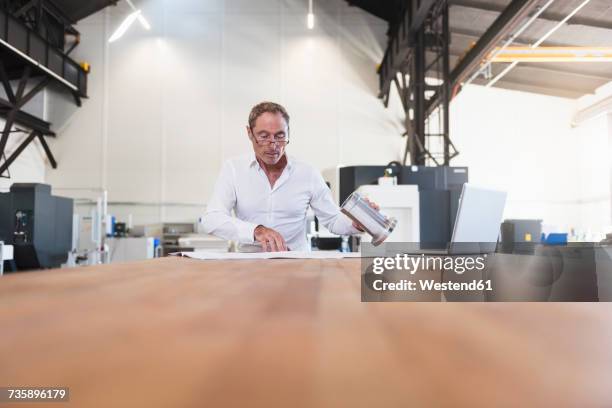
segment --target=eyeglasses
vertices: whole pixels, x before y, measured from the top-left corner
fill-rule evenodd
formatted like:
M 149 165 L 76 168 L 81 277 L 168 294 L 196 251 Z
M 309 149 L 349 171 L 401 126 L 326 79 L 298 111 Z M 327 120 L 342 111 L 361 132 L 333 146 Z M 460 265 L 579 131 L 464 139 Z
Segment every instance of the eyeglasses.
M 288 135 L 279 136 L 275 136 L 271 137 L 270 135 L 264 136 L 257 135 L 253 135 L 253 134 L 252 130 L 251 133 L 258 144 L 265 145 L 270 145 L 274 143 L 279 144 L 277 145 L 283 146 L 289 143 L 289 139 Z
M 258 137 L 255 137 L 255 139 L 258 144 L 265 145 L 270 145 L 274 143 L 279 145 L 282 146 L 287 145 L 289 141 L 287 137 L 285 136 L 280 138 L 274 137 L 273 138 L 267 137 L 262 138 Z

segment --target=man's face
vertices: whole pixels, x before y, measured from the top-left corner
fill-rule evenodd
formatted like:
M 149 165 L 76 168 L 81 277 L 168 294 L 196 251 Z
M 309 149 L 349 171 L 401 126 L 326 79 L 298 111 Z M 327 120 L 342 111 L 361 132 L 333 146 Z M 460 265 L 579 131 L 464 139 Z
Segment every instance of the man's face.
M 275 138 L 288 137 L 288 126 L 283 116 L 279 113 L 275 113 L 265 112 L 257 118 L 252 129 L 246 128 L 256 156 L 266 164 L 271 165 L 277 164 L 284 155 L 286 146 L 285 144 L 276 143 L 268 144 L 269 141 Z M 260 140 L 268 140 L 263 142 Z

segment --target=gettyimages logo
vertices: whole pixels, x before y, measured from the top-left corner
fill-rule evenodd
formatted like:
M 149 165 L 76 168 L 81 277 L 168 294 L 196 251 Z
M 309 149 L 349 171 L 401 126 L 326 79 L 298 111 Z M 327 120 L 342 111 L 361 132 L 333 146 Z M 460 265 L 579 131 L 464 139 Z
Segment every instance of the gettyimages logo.
M 413 275 L 419 270 L 438 270 L 453 271 L 458 274 L 461 274 L 475 270 L 481 271 L 485 270 L 487 253 L 480 256 L 441 256 L 420 254 L 419 256 L 405 254 L 396 254 L 395 257 L 375 257 L 372 263 L 372 272 L 375 274 L 380 274 L 390 270 L 396 271 L 403 270 Z

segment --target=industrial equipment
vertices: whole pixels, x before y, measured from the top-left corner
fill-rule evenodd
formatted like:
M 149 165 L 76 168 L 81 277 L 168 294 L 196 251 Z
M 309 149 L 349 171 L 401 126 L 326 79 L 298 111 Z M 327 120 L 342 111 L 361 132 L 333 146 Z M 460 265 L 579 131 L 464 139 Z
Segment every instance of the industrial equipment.
M 466 183 L 462 189 L 459 206 L 450 241 L 444 249 L 432 248 L 428 246 L 424 248 L 422 244 L 410 251 L 417 254 L 481 254 L 492 253 L 496 251 L 500 227 L 506 202 L 507 195 L 506 191 L 501 191 L 478 187 Z
M 13 266 L 13 270 L 15 270 L 14 264 L 13 255 L 14 250 L 12 245 L 5 245 L 4 242 L 0 241 L 0 276 L 2 276 L 4 272 L 4 266 L 5 262 L 12 262 Z
M 0 240 L 14 247 L 14 258 L 18 270 L 42 269 L 59 267 L 66 261 L 72 245 L 73 213 L 73 199 L 51 196 L 51 186 L 44 184 L 15 183 L 11 187 L 9 193 L 0 193 Z
M 501 226 L 501 252 L 506 253 L 512 253 L 533 254 L 535 250 L 536 245 L 540 243 L 542 232 L 542 220 L 538 219 L 506 219 Z
M 183 251 L 194 251 L 193 247 L 182 245 L 180 241 L 182 237 L 191 235 L 195 233 L 195 223 L 163 223 L 163 230 L 162 244 L 163 248 L 163 256 L 167 256 L 171 253 Z
M 451 238 L 452 230 L 456 216 L 462 187 L 468 180 L 468 168 L 441 166 L 436 167 L 420 166 L 404 166 L 400 168 L 393 162 L 386 166 L 351 166 L 339 168 L 339 202 L 343 202 L 350 194 L 361 186 L 378 184 L 378 178 L 383 177 L 388 169 L 392 169 L 399 185 L 417 185 L 419 193 L 420 211 L 419 217 L 420 231 L 419 241 L 424 245 L 444 248 Z
M 440 166 L 436 167 L 420 166 L 402 166 L 399 171 L 394 161 L 386 166 L 353 166 L 341 167 L 339 170 L 339 202 L 344 202 L 349 195 L 359 187 L 363 185 L 373 185 L 378 184 L 378 178 L 384 176 L 386 170 L 391 170 L 391 173 L 396 176 L 400 185 L 405 184 L 414 184 L 419 186 L 419 191 L 428 190 L 456 190 L 460 191 L 464 183 L 468 182 L 468 167 L 456 167 Z
M 157 239 L 152 237 L 113 237 L 106 240 L 109 250 L 108 263 L 135 261 L 155 258 L 159 254 L 156 254 L 156 248 L 162 249 L 156 245 Z

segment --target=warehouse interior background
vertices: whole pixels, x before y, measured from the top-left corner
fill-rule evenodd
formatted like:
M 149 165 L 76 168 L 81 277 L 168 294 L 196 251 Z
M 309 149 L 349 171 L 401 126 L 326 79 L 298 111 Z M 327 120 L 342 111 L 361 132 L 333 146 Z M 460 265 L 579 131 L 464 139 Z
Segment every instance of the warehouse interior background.
M 411 407 L 581 406 L 612 407 L 612 5 L 612 0 L 0 0 L 0 407 L 39 402 L 59 407 L 329 407 L 344 406 Z M 283 109 L 264 109 L 249 140 L 246 128 L 251 109 L 263 100 L 281 103 L 291 115 L 289 138 L 284 137 Z M 278 152 L 282 148 L 302 162 L 290 165 Z M 256 151 L 259 161 L 230 159 Z
M 244 128 L 250 108 L 264 99 L 282 103 L 291 114 L 291 141 L 287 152 L 315 165 L 331 183 L 337 166 L 382 164 L 401 159 L 404 151 L 404 114 L 396 90 L 392 88 L 387 109 L 378 97 L 378 69 L 387 45 L 388 22 L 342 0 L 314 1 L 316 26 L 310 31 L 306 24 L 308 0 L 140 0 L 135 2 L 152 26 L 149 32 L 135 25 L 118 41 L 109 44 L 108 38 L 131 11 L 125 1 L 109 7 L 77 23 L 82 39 L 71 58 L 91 64 L 87 98 L 81 108 L 57 101 L 71 97 L 48 90 L 26 107 L 51 121 L 58 136 L 48 142 L 60 166 L 52 170 L 39 143 L 32 143 L 10 168 L 10 178 L 0 178 L 2 192 L 18 181 L 49 183 L 56 195 L 92 200 L 103 190 L 108 191 L 109 211 L 121 220 L 131 215 L 134 223 L 192 222 L 203 214 L 220 166 L 225 159 L 251 150 Z M 544 81 L 551 76 L 544 72 L 528 81 L 508 81 L 493 87 L 468 84 L 450 104 L 450 134 L 459 154 L 450 164 L 470 167 L 470 181 L 509 192 L 504 218 L 541 218 L 549 230 L 571 231 L 582 240 L 598 240 L 611 231 L 612 113 L 587 114 L 591 108 L 612 95 L 612 75 L 592 74 L 596 79 L 588 92 L 560 74 L 557 84 Z M 469 41 L 459 37 L 477 25 L 485 29 L 499 12 L 450 3 L 451 24 L 455 24 L 452 44 L 454 59 L 469 48 Z M 550 38 L 557 45 L 585 30 L 582 25 L 567 24 Z M 612 10 L 594 1 L 582 11 L 612 20 Z M 611 42 L 612 31 L 594 27 L 597 45 Z M 7 153 L 16 148 L 26 135 L 9 138 Z M 598 70 L 611 72 L 612 63 L 599 62 Z M 577 3 L 564 2 L 569 11 Z M 574 76 L 588 81 L 588 74 Z

